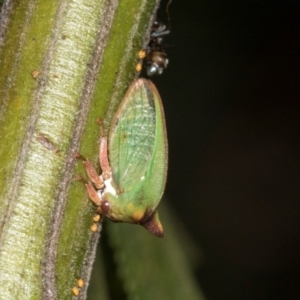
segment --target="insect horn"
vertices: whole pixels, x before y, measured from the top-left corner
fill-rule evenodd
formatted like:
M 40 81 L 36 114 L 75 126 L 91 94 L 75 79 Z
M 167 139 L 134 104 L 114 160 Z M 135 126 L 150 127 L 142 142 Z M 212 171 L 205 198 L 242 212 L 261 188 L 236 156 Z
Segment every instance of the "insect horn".
M 159 219 L 158 211 L 156 210 L 151 216 L 144 221 L 143 221 L 139 224 L 143 226 L 153 234 L 158 237 L 162 237 L 161 238 L 164 236 L 163 229 L 162 225 Z

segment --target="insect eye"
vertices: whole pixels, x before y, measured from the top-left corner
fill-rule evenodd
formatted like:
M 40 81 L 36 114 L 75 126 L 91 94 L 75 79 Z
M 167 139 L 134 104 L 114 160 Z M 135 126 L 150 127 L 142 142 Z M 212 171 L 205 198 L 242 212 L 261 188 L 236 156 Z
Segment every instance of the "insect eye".
M 101 202 L 101 210 L 103 214 L 104 212 L 104 214 L 109 212 L 110 206 L 109 202 L 105 200 Z

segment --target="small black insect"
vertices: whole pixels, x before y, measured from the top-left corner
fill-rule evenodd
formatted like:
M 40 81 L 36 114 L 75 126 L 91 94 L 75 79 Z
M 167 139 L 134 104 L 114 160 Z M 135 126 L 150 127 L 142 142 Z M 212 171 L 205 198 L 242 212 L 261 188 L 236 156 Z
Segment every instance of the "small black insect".
M 160 75 L 167 66 L 169 62 L 167 55 L 164 50 L 166 46 L 163 43 L 164 37 L 170 33 L 170 31 L 165 24 L 157 21 L 156 20 L 152 26 L 149 43 L 146 49 L 146 59 L 147 75 L 150 76 L 156 75 Z

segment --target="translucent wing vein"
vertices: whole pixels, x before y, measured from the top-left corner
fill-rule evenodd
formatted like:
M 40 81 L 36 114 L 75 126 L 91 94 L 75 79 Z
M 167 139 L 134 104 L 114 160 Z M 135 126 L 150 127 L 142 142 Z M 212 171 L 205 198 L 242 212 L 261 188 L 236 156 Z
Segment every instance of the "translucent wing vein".
M 128 192 L 145 176 L 150 165 L 153 153 L 155 141 L 155 109 L 154 100 L 152 94 L 148 91 L 143 82 L 139 81 L 130 89 L 123 100 L 112 124 L 109 140 L 109 156 L 114 180 L 121 191 Z

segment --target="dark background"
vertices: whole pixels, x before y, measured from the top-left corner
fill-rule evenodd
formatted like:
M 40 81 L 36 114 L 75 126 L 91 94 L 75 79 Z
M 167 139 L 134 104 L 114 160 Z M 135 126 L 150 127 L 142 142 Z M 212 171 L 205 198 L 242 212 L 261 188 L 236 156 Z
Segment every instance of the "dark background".
M 171 63 L 161 76 L 153 78 L 161 94 L 165 108 L 170 148 L 170 160 L 168 180 L 166 193 L 173 207 L 195 242 L 198 251 L 204 254 L 203 263 L 195 270 L 195 274 L 208 300 L 231 299 L 299 299 L 300 291 L 300 238 L 299 231 L 300 207 L 299 203 L 300 187 L 300 140 L 299 136 L 300 118 L 299 90 L 300 76 L 300 1 L 280 1 L 230 0 L 226 1 L 200 0 L 190 1 L 174 0 L 170 7 L 171 23 L 171 34 L 164 41 L 171 46 L 166 49 Z M 166 21 L 165 8 L 166 1 L 162 1 L 160 20 Z

